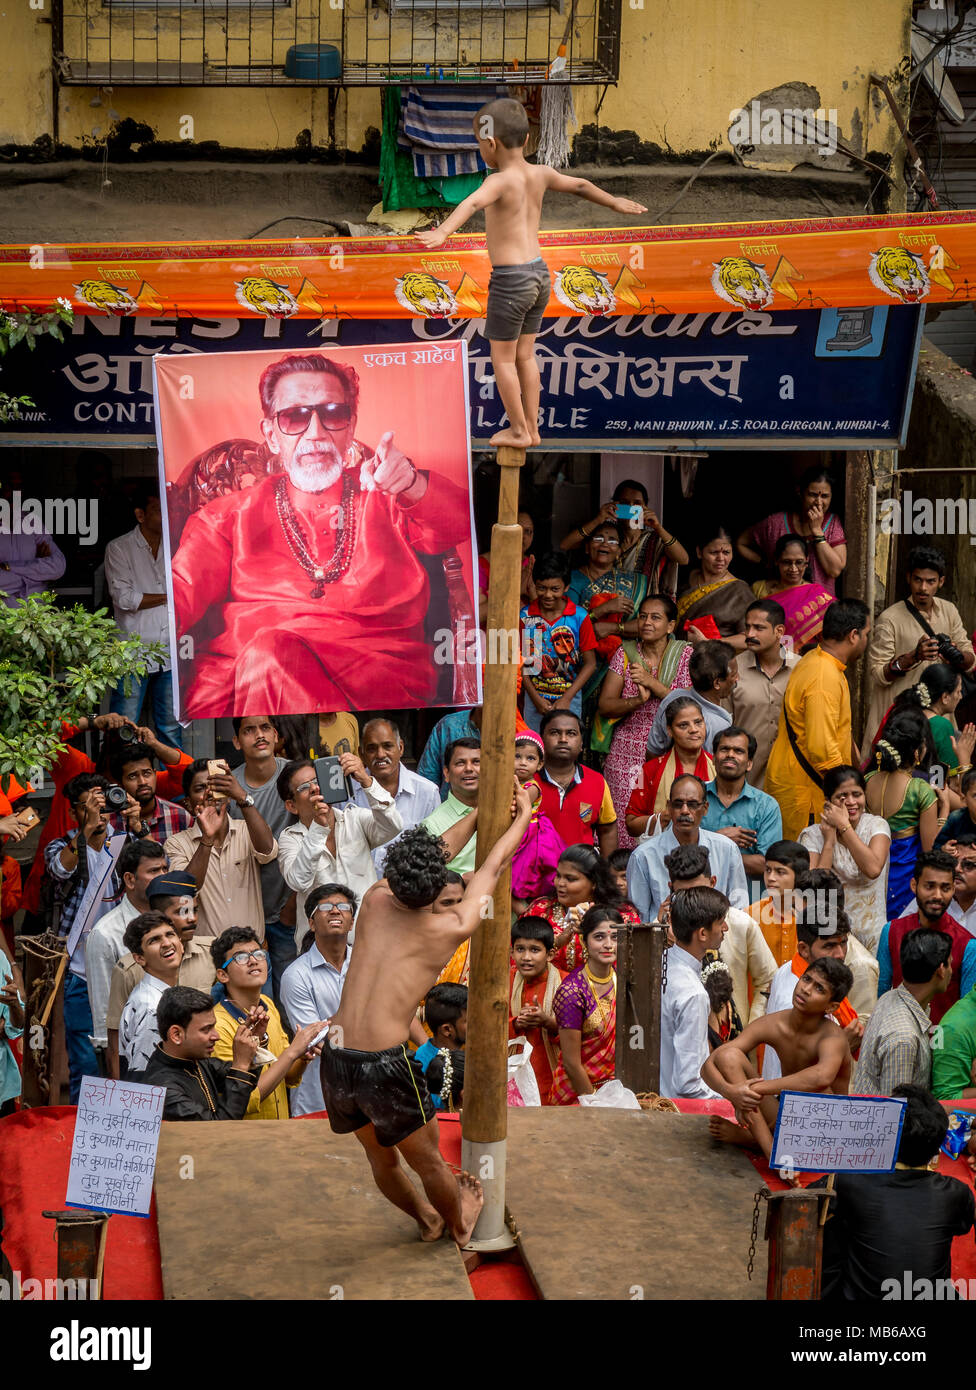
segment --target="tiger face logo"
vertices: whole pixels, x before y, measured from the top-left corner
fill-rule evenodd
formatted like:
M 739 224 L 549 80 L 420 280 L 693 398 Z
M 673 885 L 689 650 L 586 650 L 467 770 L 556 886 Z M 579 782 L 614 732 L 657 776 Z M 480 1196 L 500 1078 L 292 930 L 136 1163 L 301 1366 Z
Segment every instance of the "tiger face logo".
M 411 272 L 396 280 L 394 291 L 398 303 L 411 314 L 427 318 L 446 318 L 456 314 L 458 307 L 456 298 L 448 283 L 440 280 L 427 272 Z
M 563 268 L 555 277 L 554 292 L 558 300 L 565 306 L 575 312 L 583 315 L 604 316 L 614 312 L 616 297 L 607 276 L 583 265 L 571 265 Z
M 272 319 L 284 319 L 299 312 L 299 304 L 288 288 L 266 277 L 250 276 L 235 284 L 235 293 L 238 303 L 245 309 Z
M 872 284 L 878 289 L 892 297 L 909 304 L 918 303 L 928 295 L 930 287 L 929 277 L 921 257 L 905 248 L 888 246 L 881 248 L 871 255 L 868 272 Z
M 753 310 L 763 309 L 769 306 L 774 298 L 770 280 L 763 266 L 743 257 L 725 257 L 717 263 L 713 263 L 714 269 L 711 280 L 712 288 L 717 295 L 735 308 Z
M 139 307 L 137 300 L 126 290 L 107 281 L 96 279 L 87 279 L 73 286 L 79 301 L 110 316 L 123 316 L 136 312 Z

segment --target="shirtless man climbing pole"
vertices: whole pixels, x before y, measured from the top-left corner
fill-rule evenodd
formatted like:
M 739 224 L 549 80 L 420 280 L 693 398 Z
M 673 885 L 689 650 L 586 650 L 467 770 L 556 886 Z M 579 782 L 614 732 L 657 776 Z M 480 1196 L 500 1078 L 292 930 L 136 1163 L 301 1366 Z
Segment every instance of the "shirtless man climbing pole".
M 386 877 L 366 891 L 356 925 L 356 938 L 339 1006 L 321 1062 L 323 1093 L 331 1127 L 338 1134 L 354 1132 L 366 1151 L 376 1184 L 387 1199 L 417 1221 L 423 1241 L 436 1241 L 447 1231 L 460 1247 L 468 1243 L 485 1198 L 479 1180 L 464 1172 L 457 1179 L 440 1156 L 436 1116 L 420 1065 L 409 1056 L 405 1041 L 419 1005 L 458 946 L 476 931 L 502 870 L 515 852 L 530 820 L 532 803 L 528 792 L 515 781 L 514 820 L 470 880 L 458 906 L 440 914 L 429 909 L 447 881 L 446 852 L 442 842 L 420 827 L 405 832 L 389 851 L 385 866 Z M 428 1200 L 423 1199 L 400 1164 L 397 1150 L 420 1179 Z
M 813 960 L 795 986 L 792 1008 L 767 1015 L 748 1025 L 738 1037 L 716 1049 L 705 1061 L 700 1072 L 705 1082 L 733 1104 L 739 1125 L 717 1116 L 711 1119 L 709 1128 L 713 1138 L 762 1150 L 768 1160 L 771 1155 L 780 1091 L 848 1093 L 851 1073 L 851 1053 L 845 1031 L 826 1015 L 848 992 L 854 979 L 848 966 L 827 956 Z M 761 1080 L 747 1054 L 761 1043 L 774 1048 L 780 1059 L 783 1076 Z

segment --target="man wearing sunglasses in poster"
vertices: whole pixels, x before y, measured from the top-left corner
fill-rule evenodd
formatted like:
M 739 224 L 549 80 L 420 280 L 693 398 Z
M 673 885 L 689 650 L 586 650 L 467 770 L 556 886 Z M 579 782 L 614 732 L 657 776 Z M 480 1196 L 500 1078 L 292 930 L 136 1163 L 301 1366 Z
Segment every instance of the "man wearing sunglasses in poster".
M 429 581 L 416 553 L 438 555 L 470 539 L 470 509 L 464 489 L 417 466 L 395 445 L 392 431 L 385 432 L 373 450 L 355 438 L 360 384 L 357 371 L 321 354 L 289 354 L 267 367 L 259 382 L 263 435 L 278 470 L 242 491 L 215 499 L 188 519 L 172 562 L 178 636 L 194 636 L 194 668 L 182 704 L 185 718 L 218 717 L 257 707 L 279 712 L 374 707 L 380 689 L 385 705 L 422 707 L 434 693 L 437 671 L 422 628 L 429 605 Z

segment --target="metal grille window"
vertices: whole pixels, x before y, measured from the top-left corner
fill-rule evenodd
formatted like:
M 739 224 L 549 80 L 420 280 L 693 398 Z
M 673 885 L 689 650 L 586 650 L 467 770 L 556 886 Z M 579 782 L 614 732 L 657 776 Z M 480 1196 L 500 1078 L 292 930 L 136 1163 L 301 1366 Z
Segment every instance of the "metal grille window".
M 153 0 L 55 0 L 55 41 L 60 80 L 67 85 L 140 85 L 367 86 L 417 82 L 507 81 L 523 85 L 541 85 L 567 31 L 564 79 L 575 84 L 615 83 L 618 75 L 621 0 L 384 0 Z

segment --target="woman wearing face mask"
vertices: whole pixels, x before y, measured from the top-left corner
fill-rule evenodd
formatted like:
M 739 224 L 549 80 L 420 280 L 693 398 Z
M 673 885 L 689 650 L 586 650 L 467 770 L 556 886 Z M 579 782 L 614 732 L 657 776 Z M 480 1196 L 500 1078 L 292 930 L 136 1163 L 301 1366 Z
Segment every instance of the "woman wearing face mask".
M 854 934 L 867 949 L 875 954 L 883 926 L 888 919 L 885 902 L 891 838 L 891 830 L 887 821 L 867 811 L 864 779 L 859 770 L 848 764 L 830 769 L 824 776 L 824 806 L 819 825 L 808 826 L 800 832 L 799 841 L 810 853 L 810 868 L 828 869 L 837 874 L 844 886 L 846 906 Z

